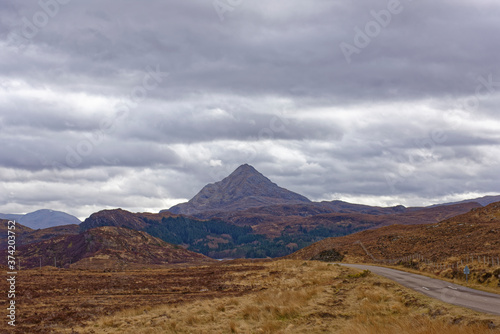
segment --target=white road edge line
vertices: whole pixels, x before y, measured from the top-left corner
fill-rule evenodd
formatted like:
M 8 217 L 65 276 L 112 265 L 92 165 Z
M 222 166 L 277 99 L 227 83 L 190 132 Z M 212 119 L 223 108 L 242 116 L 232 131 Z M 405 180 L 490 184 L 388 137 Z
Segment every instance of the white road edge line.
M 422 287 L 423 289 L 428 290 L 430 290 L 426 287 Z
M 458 290 L 458 289 L 451 286 L 449 286 L 447 287 L 454 290 Z

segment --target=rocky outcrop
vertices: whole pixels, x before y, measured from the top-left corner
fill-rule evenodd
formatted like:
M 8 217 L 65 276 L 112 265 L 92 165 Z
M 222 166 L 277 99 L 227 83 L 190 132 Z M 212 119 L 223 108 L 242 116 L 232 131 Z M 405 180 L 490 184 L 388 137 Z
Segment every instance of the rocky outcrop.
M 251 166 L 246 164 L 239 167 L 227 177 L 221 181 L 206 186 L 195 196 L 190 201 L 172 207 L 168 211 L 177 214 L 196 215 L 202 212 L 213 211 L 233 211 L 244 210 L 253 207 L 258 207 L 279 204 L 291 204 L 310 203 L 310 200 L 303 196 L 278 186 Z

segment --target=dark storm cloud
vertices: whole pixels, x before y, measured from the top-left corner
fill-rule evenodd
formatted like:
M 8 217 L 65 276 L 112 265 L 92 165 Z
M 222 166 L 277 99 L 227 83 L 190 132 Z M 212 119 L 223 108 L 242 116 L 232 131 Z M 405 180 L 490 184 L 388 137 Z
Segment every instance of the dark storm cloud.
M 343 42 L 352 44 L 356 35 L 354 28 L 364 29 L 366 23 L 374 20 L 369 11 L 385 10 L 389 1 L 364 1 L 355 5 L 318 2 L 311 2 L 305 14 L 290 9 L 299 3 L 276 6 L 248 3 L 237 8 L 226 21 L 220 22 L 210 2 L 200 1 L 181 3 L 177 1 L 139 3 L 128 2 L 120 6 L 93 1 L 84 3 L 69 2 L 32 41 L 42 47 L 47 43 L 57 60 L 63 55 L 60 74 L 49 67 L 44 71 L 41 64 L 35 64 L 41 72 L 65 83 L 66 72 L 75 81 L 77 75 L 85 81 L 89 76 L 99 82 L 106 81 L 113 86 L 124 85 L 128 73 L 142 70 L 145 65 L 160 63 L 176 80 L 174 85 L 155 91 L 157 95 L 188 94 L 195 92 L 230 92 L 238 94 L 275 94 L 293 96 L 322 97 L 330 103 L 333 95 L 342 101 L 377 98 L 402 99 L 449 94 L 466 95 L 470 93 L 469 85 L 476 75 L 491 73 L 495 68 L 500 42 L 490 37 L 497 26 L 498 6 L 488 5 L 479 6 L 472 2 L 457 2 L 401 1 L 402 12 L 392 18 L 390 22 L 348 65 L 338 45 Z M 19 12 L 20 17 L 36 11 L 37 7 Z M 40 76 L 38 80 L 46 80 L 46 76 Z
M 22 2 L 5 0 L 0 11 L 0 145 L 1 190 L 6 194 L 0 211 L 25 211 L 45 203 L 58 210 L 77 206 L 79 216 L 100 208 L 88 186 L 103 188 L 101 206 L 159 209 L 194 195 L 205 183 L 218 181 L 242 163 L 251 163 L 277 183 L 314 199 L 346 198 L 384 204 L 406 197 L 408 204 L 436 200 L 447 195 L 499 193 L 495 173 L 500 163 L 497 113 L 500 101 L 499 39 L 494 37 L 499 28 L 500 7 L 496 1 L 433 1 L 386 0 L 349 2 L 317 0 L 305 1 L 243 2 L 226 12 L 217 12 L 212 1 L 62 1 Z M 69 200 L 60 182 L 81 190 Z

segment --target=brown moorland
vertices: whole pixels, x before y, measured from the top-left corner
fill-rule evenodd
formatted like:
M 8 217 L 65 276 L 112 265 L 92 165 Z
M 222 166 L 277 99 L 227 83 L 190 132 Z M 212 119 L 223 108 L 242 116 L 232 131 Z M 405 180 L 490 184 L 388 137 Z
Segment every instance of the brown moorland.
M 499 333 L 500 317 L 482 314 L 434 300 L 373 274 L 316 261 L 293 261 L 289 260 L 252 262 L 240 260 L 232 263 L 220 263 L 199 267 L 151 269 L 113 272 L 70 270 L 27 270 L 22 272 L 19 281 L 19 310 L 18 325 L 11 333 L 66 333 L 70 334 L 131 333 L 315 333 L 437 333 L 442 334 Z

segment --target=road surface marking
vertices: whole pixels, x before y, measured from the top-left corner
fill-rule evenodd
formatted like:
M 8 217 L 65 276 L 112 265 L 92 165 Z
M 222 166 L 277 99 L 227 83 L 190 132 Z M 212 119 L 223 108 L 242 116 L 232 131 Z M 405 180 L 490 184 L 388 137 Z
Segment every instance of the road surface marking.
M 430 290 L 426 287 L 422 287 L 423 289 L 428 290 Z
M 458 290 L 458 289 L 451 286 L 449 286 L 447 287 L 454 290 Z

